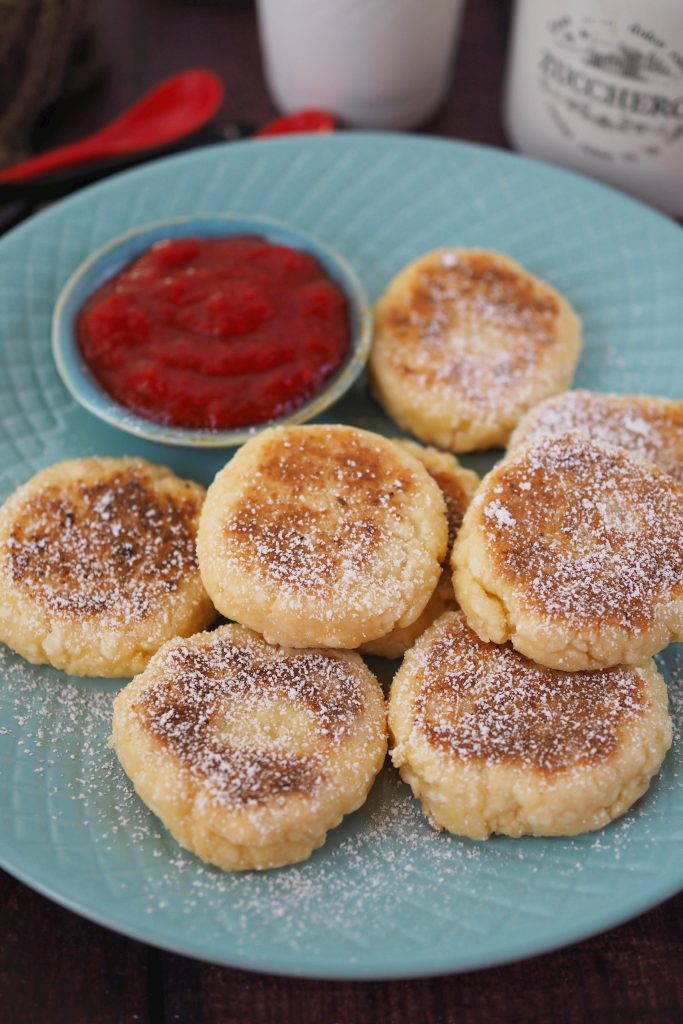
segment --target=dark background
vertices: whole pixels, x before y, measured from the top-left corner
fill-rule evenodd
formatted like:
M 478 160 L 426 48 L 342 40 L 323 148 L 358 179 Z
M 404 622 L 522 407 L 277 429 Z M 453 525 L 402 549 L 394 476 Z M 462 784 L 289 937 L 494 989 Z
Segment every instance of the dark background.
M 290 980 L 222 968 L 159 951 L 110 932 L 61 909 L 0 871 L 0 1020 L 12 1024 L 188 1023 L 193 1024 L 453 1024 L 594 1022 L 605 1024 L 683 1023 L 683 894 L 630 923 L 565 950 L 504 967 L 445 978 L 389 983 L 341 983 Z M 261 123 L 276 115 L 263 83 L 254 12 L 250 3 L 203 4 L 178 0 L 98 0 L 99 39 L 104 76 L 85 96 L 65 101 L 42 118 L 35 138 L 38 148 L 62 143 L 97 128 L 160 79 L 189 66 L 208 67 L 222 76 L 228 90 L 223 119 Z M 504 57 L 509 16 L 508 0 L 468 0 L 453 83 L 446 104 L 424 131 L 499 146 L 507 145 L 500 118 Z

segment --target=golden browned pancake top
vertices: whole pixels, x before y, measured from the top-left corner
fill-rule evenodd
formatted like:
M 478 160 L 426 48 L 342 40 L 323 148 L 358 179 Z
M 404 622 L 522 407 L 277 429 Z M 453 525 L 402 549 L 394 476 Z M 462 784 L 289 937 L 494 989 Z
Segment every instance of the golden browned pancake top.
M 51 485 L 26 499 L 14 521 L 9 538 L 6 569 L 12 581 L 37 603 L 58 617 L 86 619 L 98 616 L 128 620 L 141 619 L 152 613 L 159 601 L 178 589 L 188 572 L 196 570 L 195 541 L 199 502 L 195 491 L 178 480 L 179 494 L 161 494 L 143 473 L 131 466 L 95 482 L 71 480 L 63 486 Z
M 515 447 L 547 434 L 556 435 L 570 431 L 579 431 L 600 442 L 620 446 L 637 456 L 650 460 L 683 483 L 683 402 L 658 397 L 605 394 L 576 389 L 566 392 L 543 403 L 530 412 L 512 436 L 510 446 Z
M 405 503 L 420 490 L 421 478 L 404 464 L 403 456 L 381 439 L 374 443 L 346 428 L 306 428 L 284 440 L 276 433 L 260 456 L 258 468 L 240 493 L 240 500 L 232 510 L 224 528 L 242 565 L 295 591 L 330 589 L 342 580 L 356 577 L 377 559 L 394 526 L 405 519 Z
M 432 745 L 457 761 L 523 765 L 549 775 L 571 767 L 594 765 L 609 757 L 618 745 L 623 724 L 643 715 L 649 704 L 637 669 L 619 667 L 601 671 L 568 673 L 545 668 L 528 660 L 508 646 L 499 646 L 481 641 L 467 625 L 462 614 L 453 614 L 440 620 L 434 639 L 420 653 L 419 665 L 412 668 L 422 683 L 414 708 L 414 724 Z
M 426 386 L 450 384 L 479 404 L 494 406 L 505 392 L 527 376 L 529 369 L 537 364 L 541 353 L 556 342 L 556 325 L 559 309 L 556 298 L 522 271 L 510 267 L 494 253 L 476 251 L 462 252 L 445 251 L 423 261 L 408 290 L 399 296 L 388 295 L 379 305 L 377 312 L 377 328 L 384 338 L 393 337 L 391 357 L 394 370 L 410 378 L 417 377 Z
M 615 447 L 598 444 L 575 432 L 557 437 L 546 437 L 516 452 L 493 473 L 488 488 L 475 501 L 489 556 L 501 576 L 514 588 L 514 599 L 551 619 L 575 625 L 612 626 L 639 630 L 648 626 L 658 603 L 679 599 L 683 590 L 683 488 L 665 473 Z
M 147 729 L 201 781 L 208 784 L 215 799 L 233 807 L 260 804 L 275 796 L 293 793 L 312 794 L 324 779 L 324 747 L 338 746 L 354 728 L 366 705 L 359 668 L 334 651 L 311 650 L 301 651 L 270 647 L 260 637 L 237 625 L 178 643 L 162 654 L 156 663 L 153 681 L 145 687 L 132 709 Z M 303 748 L 296 722 L 296 709 L 307 713 Z M 288 724 L 288 708 L 293 714 L 293 724 Z

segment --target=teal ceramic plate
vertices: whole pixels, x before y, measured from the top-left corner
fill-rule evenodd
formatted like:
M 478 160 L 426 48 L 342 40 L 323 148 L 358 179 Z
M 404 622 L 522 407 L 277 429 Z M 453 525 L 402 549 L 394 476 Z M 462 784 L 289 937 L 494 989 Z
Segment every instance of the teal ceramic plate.
M 432 831 L 395 773 L 385 768 L 364 809 L 347 819 L 308 863 L 268 873 L 230 876 L 203 865 L 180 849 L 138 801 L 107 745 L 112 697 L 119 683 L 70 680 L 57 671 L 28 665 L 3 649 L 0 691 L 0 859 L 7 869 L 50 897 L 105 925 L 162 947 L 221 963 L 295 975 L 352 978 L 409 976 L 474 968 L 544 951 L 605 928 L 662 900 L 683 885 L 683 657 L 672 648 L 659 661 L 670 683 L 678 735 L 658 779 L 630 814 L 599 833 L 573 839 L 468 841 Z M 606 188 L 561 171 L 501 152 L 409 136 L 341 134 L 337 136 L 228 144 L 161 161 L 93 187 L 35 217 L 0 242 L 0 457 L 2 497 L 36 470 L 65 456 L 140 454 L 207 483 L 226 458 L 221 452 L 164 447 L 129 436 L 89 415 L 74 402 L 60 380 L 50 354 L 50 321 L 55 298 L 74 268 L 97 247 L 131 227 L 167 217 L 232 212 L 278 217 L 320 238 L 350 260 L 373 298 L 406 261 L 441 244 L 503 249 L 565 292 L 584 318 L 586 343 L 576 383 L 597 389 L 677 394 L 683 370 L 683 232 L 672 222 Z M 395 433 L 371 400 L 363 377 L 325 417 Z M 492 457 L 464 460 L 481 470 Z

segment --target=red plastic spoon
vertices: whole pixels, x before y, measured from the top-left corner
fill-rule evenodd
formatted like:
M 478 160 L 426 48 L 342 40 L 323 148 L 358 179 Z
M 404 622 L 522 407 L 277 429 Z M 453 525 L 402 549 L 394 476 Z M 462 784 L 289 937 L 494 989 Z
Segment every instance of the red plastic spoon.
M 189 70 L 171 77 L 150 91 L 138 102 L 104 128 L 76 142 L 50 151 L 0 172 L 0 182 L 15 182 L 94 160 L 123 155 L 167 145 L 198 130 L 215 115 L 224 98 L 224 87 L 219 77 L 211 72 L 200 70 Z
M 284 115 L 270 122 L 255 132 L 252 137 L 256 138 L 286 134 L 309 133 L 326 133 L 333 132 L 336 127 L 335 117 L 327 111 L 319 109 L 305 109 Z

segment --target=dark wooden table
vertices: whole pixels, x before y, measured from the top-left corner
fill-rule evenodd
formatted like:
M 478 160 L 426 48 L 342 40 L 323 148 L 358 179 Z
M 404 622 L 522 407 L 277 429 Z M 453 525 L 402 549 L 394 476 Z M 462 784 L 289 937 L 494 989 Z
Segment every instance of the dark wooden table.
M 396 983 L 340 983 L 291 980 L 221 968 L 159 951 L 109 932 L 62 909 L 0 872 L 0 1019 L 10 1024 L 78 1024 L 186 1022 L 193 1024 L 470 1024 L 481 1022 L 601 1024 L 680 1024 L 683 1020 L 683 895 L 621 927 L 567 949 L 513 965 L 463 975 Z M 192 65 L 212 68 L 224 77 L 229 95 L 225 116 L 258 123 L 276 114 L 263 85 L 253 8 L 247 3 L 202 6 L 189 0 L 100 0 L 101 37 L 108 66 L 108 76 L 89 95 L 53 111 L 39 133 L 41 144 L 61 142 L 95 128 L 163 76 Z M 446 106 L 426 128 L 428 132 L 501 146 L 507 145 L 499 115 L 508 10 L 503 0 L 469 0 L 453 85 Z

